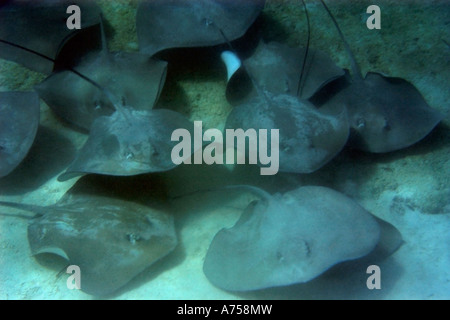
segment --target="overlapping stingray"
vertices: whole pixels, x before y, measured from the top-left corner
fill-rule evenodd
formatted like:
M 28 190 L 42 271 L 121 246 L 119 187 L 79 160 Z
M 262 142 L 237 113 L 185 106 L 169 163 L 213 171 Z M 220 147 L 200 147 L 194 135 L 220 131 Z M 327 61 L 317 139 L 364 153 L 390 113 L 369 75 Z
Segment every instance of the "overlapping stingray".
M 288 94 L 298 96 L 303 99 L 308 99 L 315 93 L 328 83 L 344 75 L 344 71 L 335 65 L 331 58 L 321 51 L 303 48 L 292 48 L 284 44 L 275 42 L 265 43 L 261 41 L 253 55 L 245 61 L 245 67 L 252 76 L 257 85 L 266 90 L 274 94 Z M 238 77 L 235 81 L 232 76 L 227 85 L 228 98 L 233 93 L 229 91 L 237 91 L 235 86 L 241 86 L 243 83 L 232 83 L 240 80 Z M 299 75 L 304 63 L 303 75 L 301 78 Z M 237 99 L 235 94 L 233 100 Z M 299 81 L 303 82 L 299 86 Z
M 333 105 L 345 105 L 348 111 L 351 133 L 348 145 L 361 150 L 377 153 L 390 152 L 405 148 L 421 140 L 431 132 L 443 118 L 442 114 L 429 106 L 416 88 L 410 83 L 403 79 L 384 76 L 378 73 L 368 72 L 365 78 L 353 75 L 351 80 L 352 84 L 342 90 L 326 103 L 325 107 Z
M 255 20 L 264 6 L 265 0 L 242 1 L 238 0 L 142 0 L 137 8 L 136 26 L 140 50 L 151 55 L 165 49 L 180 47 L 197 47 L 217 45 L 226 42 L 213 24 L 222 28 L 230 41 L 241 37 Z
M 403 79 L 384 76 L 378 73 L 369 72 L 363 79 L 357 63 L 334 18 L 324 2 L 321 1 L 335 24 L 343 40 L 352 61 L 352 75 L 350 83 L 347 87 L 340 91 L 327 102 L 327 106 L 334 105 L 345 105 L 347 109 L 352 133 L 349 140 L 349 145 L 362 150 L 377 153 L 394 151 L 407 147 L 419 141 L 427 135 L 443 118 L 442 114 L 430 107 L 415 87 L 410 83 Z
M 0 194 L 5 196 L 10 195 L 24 194 L 28 192 L 36 191 L 51 179 L 61 173 L 73 160 L 76 153 L 76 149 L 72 141 L 59 131 L 43 125 L 39 125 L 36 136 L 30 149 L 27 155 L 15 169 L 8 175 L 0 179 Z
M 392 254 L 402 243 L 401 235 L 393 226 L 376 218 L 350 198 L 329 188 L 314 186 L 301 187 L 281 195 L 272 196 L 257 188 L 246 186 L 262 198 L 251 203 L 233 227 L 220 230 L 213 239 L 205 258 L 203 269 L 206 276 L 214 285 L 222 289 L 233 291 L 247 291 L 307 282 L 317 277 L 337 263 L 363 257 L 374 251 L 386 255 Z
M 152 110 L 165 82 L 167 63 L 151 59 L 149 55 L 138 53 L 108 53 L 106 42 L 102 27 L 103 51 L 90 54 L 78 66 L 53 74 L 36 88 L 40 95 L 55 112 L 68 121 L 82 128 L 89 130 L 89 138 L 65 173 L 58 178 L 62 181 L 88 173 L 122 176 L 169 170 L 176 166 L 171 159 L 171 151 L 174 144 L 171 140 L 172 132 L 177 129 L 193 130 L 191 123 L 177 112 L 166 110 Z
M 122 176 L 132 175 L 169 170 L 175 167 L 171 157 L 171 151 L 175 144 L 171 140 L 171 135 L 175 129 L 184 129 L 192 131 L 193 125 L 179 113 L 168 110 L 151 110 L 160 92 L 165 74 L 166 63 L 160 65 L 162 74 L 156 75 L 156 86 L 151 87 L 147 97 L 152 98 L 148 108 L 140 110 L 127 103 L 127 97 L 138 97 L 138 101 L 145 102 L 143 98 L 138 96 L 141 86 L 133 93 L 134 88 L 131 83 L 131 93 L 126 85 L 117 87 L 114 80 L 109 87 L 104 87 L 85 75 L 74 69 L 68 71 L 67 76 L 71 73 L 81 81 L 85 90 L 84 96 L 76 97 L 82 103 L 75 106 L 87 106 L 72 110 L 68 110 L 66 114 L 73 120 L 80 120 L 79 124 L 87 124 L 91 122 L 89 138 L 65 173 L 58 178 L 62 181 L 88 173 Z M 93 108 L 88 103 L 83 105 L 85 98 L 89 100 L 97 96 L 102 99 L 103 107 Z M 117 76 L 127 80 L 118 71 L 123 70 L 125 75 L 135 78 L 134 74 L 125 72 L 127 63 L 115 70 Z M 111 69 L 107 68 L 100 75 L 111 74 Z M 63 102 L 65 96 L 56 96 L 59 101 Z M 148 61 L 143 55 L 138 55 L 133 58 L 139 56 Z M 108 83 L 109 77 L 103 77 Z M 148 77 L 144 70 L 143 77 Z M 97 108 L 99 112 L 92 114 Z M 61 110 L 66 110 L 63 105 Z M 120 96 L 123 92 L 126 96 Z
M 173 250 L 177 243 L 172 216 L 165 212 L 135 203 L 112 198 L 81 194 L 73 195 L 68 192 L 57 204 L 45 207 L 4 202 L 0 204 L 34 212 L 35 216 L 31 218 L 28 228 L 28 239 L 32 254 L 51 253 L 68 260 L 68 264 L 79 266 L 81 274 L 81 290 L 91 295 L 100 296 L 113 293 L 126 284 L 137 275 L 158 260 Z
M 270 134 L 272 129 L 279 129 L 279 172 L 311 173 L 319 169 L 339 153 L 347 142 L 349 130 L 347 118 L 345 112 L 328 114 L 315 108 L 312 104 L 295 96 L 285 94 L 273 95 L 267 92 L 261 96 L 257 96 L 246 102 L 233 108 L 227 119 L 225 129 L 235 129 L 240 128 L 244 130 L 253 129 L 257 130 L 266 129 Z M 269 133 L 268 141 L 272 141 Z
M 48 57 L 55 59 L 63 44 L 68 38 L 80 30 L 71 30 L 66 26 L 66 22 L 70 15 L 66 12 L 69 5 L 79 5 L 81 13 L 81 30 L 100 23 L 100 9 L 93 1 L 87 0 L 45 0 L 33 1 L 13 0 L 0 4 L 0 38 L 7 41 L 32 50 Z M 53 70 L 54 63 L 51 61 L 24 50 L 18 48 L 4 43 L 0 43 L 0 57 L 6 59 L 14 61 L 36 71 L 48 74 Z
M 33 143 L 38 129 L 40 116 L 39 99 L 36 93 L 32 92 L 0 92 L 0 178 L 6 176 L 16 168 L 25 157 Z
M 111 116 L 101 116 L 94 121 L 88 140 L 79 152 L 77 157 L 64 174 L 57 178 L 62 181 L 88 173 L 92 173 L 121 176 L 133 175 L 170 170 L 176 166 L 172 160 L 171 153 L 177 142 L 170 141 L 173 131 L 177 129 L 184 129 L 189 131 L 193 137 L 193 124 L 180 114 L 174 111 L 163 109 L 158 109 L 147 111 L 139 111 L 126 107 L 121 107 Z M 189 158 L 190 155 L 183 155 Z
M 256 95 L 242 102 L 233 108 L 226 121 L 225 129 L 264 129 L 269 132 L 273 129 L 279 130 L 279 172 L 310 173 L 316 171 L 332 159 L 345 145 L 348 139 L 349 129 L 348 120 L 344 110 L 318 110 L 309 102 L 298 97 L 303 91 L 305 95 L 310 95 L 325 83 L 339 76 L 341 72 L 333 63 L 319 53 L 312 53 L 312 59 L 304 52 L 303 57 L 299 56 L 300 63 L 294 55 L 302 52 L 275 44 L 266 46 L 262 43 L 257 51 L 257 56 L 250 64 L 251 68 L 244 61 L 242 70 L 247 72 L 255 90 Z M 333 66 L 331 71 L 310 72 L 310 68 L 322 63 Z M 224 58 L 230 76 L 230 66 Z M 267 73 L 260 68 L 267 68 Z M 280 71 L 276 71 L 279 65 Z M 252 71 L 257 72 L 255 76 Z
M 103 51 L 91 53 L 82 58 L 81 62 L 72 68 L 99 85 L 95 86 L 84 78 L 70 70 L 59 71 L 50 76 L 35 88 L 39 95 L 55 113 L 67 121 L 83 129 L 90 130 L 93 121 L 99 116 L 112 114 L 115 109 L 114 105 L 118 103 L 129 106 L 137 110 L 151 110 L 158 99 L 166 78 L 167 63 L 163 61 L 152 59 L 149 55 L 138 53 L 114 52 L 110 53 L 107 48 L 106 41 L 103 34 Z M 105 90 L 112 94 L 105 95 Z M 115 100 L 111 101 L 112 96 Z

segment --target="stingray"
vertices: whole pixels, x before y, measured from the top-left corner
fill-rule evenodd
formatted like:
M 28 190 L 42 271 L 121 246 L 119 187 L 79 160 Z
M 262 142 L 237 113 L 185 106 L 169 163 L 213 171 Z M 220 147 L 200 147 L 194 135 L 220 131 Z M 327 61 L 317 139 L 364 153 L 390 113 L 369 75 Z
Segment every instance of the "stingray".
M 281 93 L 274 89 L 273 93 L 261 86 L 250 71 L 245 62 L 243 62 L 243 67 L 251 79 L 257 94 L 234 107 L 226 119 L 225 129 L 241 129 L 245 130 L 252 129 L 259 130 L 264 129 L 269 132 L 273 129 L 279 129 L 279 171 L 283 172 L 306 173 L 314 172 L 327 163 L 342 150 L 348 140 L 349 128 L 347 117 L 344 109 L 326 110 L 319 110 L 311 103 L 298 97 L 302 80 L 297 81 L 298 87 L 294 94 Z M 298 78 L 300 79 L 305 68 L 298 68 Z M 273 54 L 269 60 L 273 60 Z M 307 64 L 307 58 L 303 60 Z
M 58 71 L 51 75 L 35 88 L 39 95 L 56 114 L 70 123 L 85 130 L 90 130 L 92 123 L 98 116 L 110 115 L 114 112 L 116 103 L 127 105 L 137 110 L 151 110 L 158 99 L 165 81 L 167 68 L 167 62 L 153 59 L 149 55 L 138 53 L 112 52 L 108 51 L 103 29 L 102 27 L 102 50 L 98 52 L 92 52 L 81 58 L 81 62 L 69 70 Z M 110 93 L 105 95 L 105 89 Z M 92 81 L 86 81 L 87 77 Z
M 157 69 L 154 75 L 148 75 L 144 69 L 141 73 L 136 69 L 151 65 L 149 56 L 138 54 L 134 55 L 118 54 L 111 56 L 107 52 L 103 51 L 107 67 L 97 72 L 109 87 L 104 87 L 94 80 L 73 68 L 69 68 L 61 78 L 72 77 L 81 89 L 82 96 L 77 96 L 79 91 L 75 90 L 75 94 L 66 91 L 70 98 L 79 99 L 71 105 L 76 109 L 65 109 L 64 102 L 65 96 L 60 96 L 61 91 L 57 90 L 58 85 L 61 90 L 67 85 L 59 80 L 51 81 L 52 88 L 47 82 L 37 87 L 38 92 L 50 99 L 54 98 L 61 103 L 61 108 L 55 107 L 62 114 L 67 115 L 66 119 L 71 119 L 73 123 L 78 123 L 81 127 L 90 128 L 89 138 L 65 173 L 60 176 L 58 180 L 62 181 L 88 173 L 123 176 L 170 170 L 176 166 L 172 160 L 171 152 L 176 143 L 171 141 L 171 137 L 174 130 L 181 129 L 192 131 L 193 125 L 183 116 L 176 112 L 168 110 L 151 110 L 158 96 L 165 78 L 166 63 L 154 61 L 153 67 Z M 139 102 L 149 102 L 136 107 L 128 103 L 136 101 L 132 99 L 127 100 L 128 96 L 137 98 Z M 150 88 L 144 88 L 147 84 L 135 87 L 135 82 L 144 81 L 152 81 Z M 122 83 L 122 79 L 128 80 L 134 79 L 132 83 Z M 128 64 L 131 70 L 126 70 Z M 114 75 L 118 78 L 110 79 Z M 139 106 L 144 109 L 139 111 Z M 138 96 L 142 93 L 143 97 Z
M 179 113 L 168 110 L 152 110 L 162 88 L 165 79 L 167 63 L 151 59 L 148 55 L 137 53 L 109 53 L 106 48 L 106 41 L 102 27 L 103 51 L 92 54 L 76 67 L 70 67 L 64 71 L 55 73 L 35 88 L 41 97 L 61 116 L 70 122 L 90 131 L 89 138 L 65 173 L 59 177 L 60 182 L 88 173 L 123 176 L 170 170 L 176 166 L 172 161 L 171 152 L 176 143 L 171 141 L 172 132 L 177 129 L 184 129 L 192 131 L 193 125 Z M 52 59 L 46 56 L 47 61 Z
M 317 277 L 338 263 L 362 258 L 375 251 L 382 255 L 392 254 L 402 243 L 401 236 L 397 229 L 389 224 L 376 218 L 353 200 L 338 192 L 328 188 L 316 186 L 304 186 L 281 195 L 272 196 L 259 188 L 245 186 L 257 194 L 262 199 L 251 202 L 233 227 L 221 230 L 215 235 L 205 257 L 203 269 L 206 276 L 212 284 L 222 289 L 232 291 L 247 291 L 307 282 Z
M 230 0 L 149 0 L 141 2 L 138 6 L 136 20 L 136 26 L 140 50 L 145 53 L 154 54 L 165 49 L 185 47 L 200 47 L 217 45 L 225 42 L 222 37 L 212 25 L 215 24 L 224 30 L 230 40 L 240 38 L 257 18 L 264 6 L 266 0 L 256 0 L 248 1 Z
M 344 75 L 344 70 L 336 66 L 329 56 L 319 50 L 314 50 L 307 48 L 292 48 L 284 44 L 275 42 L 265 43 L 261 41 L 253 55 L 245 61 L 246 68 L 253 78 L 257 85 L 274 94 L 285 94 L 296 95 L 303 99 L 309 99 L 319 90 L 330 82 Z M 243 91 L 236 88 L 242 84 L 243 79 L 238 76 L 240 72 L 236 72 L 236 76 L 230 72 L 228 77 L 227 90 L 227 98 L 232 103 L 238 99 L 237 94 L 232 91 Z M 299 70 L 304 69 L 302 77 L 299 76 Z M 302 81 L 301 85 L 298 84 Z
M 34 1 L 12 0 L 0 5 L 0 38 L 7 41 L 32 50 L 48 57 L 55 59 L 65 41 L 80 30 L 71 30 L 67 28 L 66 22 L 70 15 L 66 11 L 69 5 L 79 5 L 81 12 L 81 30 L 100 23 L 100 8 L 92 1 L 87 0 L 83 1 L 77 0 L 73 1 L 63 0 L 44 0 Z M 2 42 L 0 45 L 0 57 L 17 62 L 33 70 L 47 74 L 50 74 L 53 69 L 54 63 L 46 59 L 14 46 Z
M 172 132 L 177 129 L 192 131 L 193 125 L 179 113 L 168 110 L 152 110 L 164 82 L 166 71 L 166 63 L 152 60 L 147 55 L 121 53 L 110 55 L 104 50 L 100 59 L 104 65 L 96 72 L 108 87 L 104 87 L 71 66 L 66 72 L 53 75 L 36 88 L 41 95 L 49 101 L 58 103 L 54 107 L 60 115 L 84 128 L 91 129 L 88 140 L 66 172 L 58 178 L 62 181 L 88 173 L 92 173 L 122 176 L 170 170 L 176 166 L 172 160 L 171 151 L 175 144 L 171 139 Z M 66 80 L 74 80 L 77 87 L 73 93 Z M 69 102 L 69 109 L 65 103 L 66 98 L 77 100 Z M 150 68 L 155 69 L 155 74 L 148 74 Z M 48 61 L 53 59 L 45 57 Z M 117 78 L 110 79 L 113 75 Z
M 0 178 L 9 174 L 20 164 L 27 154 L 35 139 L 39 123 L 40 113 L 39 99 L 36 93 L 32 92 L 0 92 Z
M 94 121 L 88 140 L 78 153 L 77 157 L 64 174 L 59 176 L 57 180 L 64 181 L 88 173 L 93 173 L 106 175 L 125 176 L 136 175 L 146 173 L 166 171 L 176 167 L 172 159 L 172 148 L 179 142 L 171 141 L 173 130 L 180 129 L 188 130 L 193 137 L 193 124 L 179 113 L 165 109 L 158 109 L 147 111 L 141 111 L 126 107 L 115 107 L 120 109 L 110 116 L 101 116 Z M 191 155 L 183 155 L 188 157 Z
M 297 97 L 285 94 L 273 95 L 266 92 L 261 96 L 257 96 L 244 103 L 234 107 L 228 116 L 225 125 L 225 129 L 235 129 L 239 128 L 244 130 L 253 129 L 257 130 L 266 129 L 269 133 L 267 141 L 271 141 L 271 129 L 279 129 L 279 172 L 311 173 L 317 170 L 327 163 L 339 153 L 347 142 L 349 131 L 347 117 L 344 111 L 327 113 L 320 110 L 306 100 L 302 100 Z
M 325 3 L 321 1 L 334 23 L 345 45 L 347 51 L 351 59 L 352 75 L 348 86 L 334 95 L 330 100 L 326 102 L 326 106 L 335 105 L 345 105 L 347 109 L 352 133 L 349 140 L 349 145 L 355 148 L 375 153 L 389 152 L 405 148 L 419 141 L 429 134 L 432 130 L 443 118 L 442 114 L 430 107 L 416 88 L 409 82 L 401 78 L 387 77 L 378 73 L 370 72 L 363 78 L 353 54 L 336 21 Z
M 13 207 L 35 213 L 35 217 L 29 217 L 28 238 L 31 252 L 34 256 L 44 253 L 55 254 L 67 260 L 68 264 L 79 266 L 81 274 L 81 290 L 91 295 L 100 296 L 111 294 L 128 283 L 132 279 L 155 262 L 170 253 L 176 246 L 177 240 L 172 216 L 165 212 L 136 203 L 112 198 L 81 194 L 75 195 L 67 193 L 57 204 L 45 207 L 40 206 L 5 202 L 0 202 L 0 205 Z

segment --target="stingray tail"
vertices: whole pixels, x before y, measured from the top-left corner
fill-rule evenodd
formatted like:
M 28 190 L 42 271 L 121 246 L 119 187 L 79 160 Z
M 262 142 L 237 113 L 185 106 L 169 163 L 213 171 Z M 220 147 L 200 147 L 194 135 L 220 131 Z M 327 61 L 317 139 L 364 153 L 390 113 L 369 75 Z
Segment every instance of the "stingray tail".
M 214 188 L 210 188 L 193 191 L 188 193 L 171 197 L 172 200 L 174 200 L 186 197 L 195 195 L 199 193 L 205 193 L 222 191 L 227 190 L 246 190 L 256 195 L 262 199 L 266 201 L 270 198 L 272 197 L 269 193 L 264 190 L 257 187 L 252 186 L 248 185 L 230 185 L 221 187 Z
M 88 77 L 79 72 L 75 69 L 71 67 L 67 67 L 67 70 L 74 73 L 75 74 L 80 77 L 94 86 L 106 95 L 113 105 L 116 100 L 113 94 L 96 82 Z M 0 39 L 0 42 L 20 49 L 38 56 L 44 59 L 54 63 L 57 62 L 53 59 L 47 56 L 36 51 L 17 44 L 10 42 L 6 40 Z
M 354 55 L 340 28 L 336 20 L 333 15 L 324 1 L 325 0 L 320 0 L 325 9 L 333 22 L 344 44 L 346 50 L 349 56 L 351 61 L 351 65 L 353 76 L 357 78 L 362 79 L 362 76 L 361 71 L 357 63 Z
M 0 201 L 0 206 L 3 206 L 17 209 L 30 212 L 34 214 L 33 215 L 13 214 L 0 213 L 1 216 L 20 217 L 18 218 L 30 219 L 36 216 L 37 213 L 37 215 L 41 215 L 45 214 L 45 207 L 33 205 L 19 203 L 3 201 Z
M 245 62 L 239 56 L 231 43 L 228 38 L 225 34 L 223 30 L 219 27 L 212 21 L 208 21 L 209 25 L 213 26 L 219 31 L 221 35 L 233 54 L 237 57 L 238 57 L 241 63 L 241 66 L 245 72 L 248 76 L 250 80 L 258 95 L 258 96 L 262 97 L 266 100 L 269 105 L 271 104 L 270 100 L 265 93 L 258 85 L 255 79 L 249 71 L 245 64 Z
M 4 213 L 0 213 L 0 216 L 5 217 L 10 217 L 24 219 L 29 220 L 34 218 L 36 216 L 34 215 L 18 214 L 12 214 Z
M 449 49 L 450 49 L 450 43 L 447 41 L 443 39 L 440 40 L 442 40 L 444 44 L 446 44 Z
M 304 0 L 301 0 L 301 1 L 303 5 L 307 21 L 308 32 L 307 35 L 307 41 L 305 53 L 304 57 L 301 71 L 297 90 L 297 96 L 301 96 L 302 94 L 304 84 L 303 81 L 304 74 L 308 56 L 310 44 L 310 23 L 309 14 Z
M 101 52 L 105 59 L 109 62 L 111 62 L 111 61 L 107 44 L 106 36 L 103 19 L 103 14 L 100 14 L 100 23 L 101 41 Z

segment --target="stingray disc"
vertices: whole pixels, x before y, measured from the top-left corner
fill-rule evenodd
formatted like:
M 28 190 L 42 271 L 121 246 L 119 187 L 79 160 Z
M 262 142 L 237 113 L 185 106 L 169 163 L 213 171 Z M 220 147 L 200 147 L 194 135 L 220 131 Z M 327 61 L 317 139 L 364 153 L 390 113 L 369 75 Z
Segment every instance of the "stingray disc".
M 380 227 L 372 215 L 351 199 L 333 190 L 322 187 L 302 187 L 280 196 L 270 196 L 266 199 L 251 204 L 233 227 L 219 231 L 214 238 L 206 255 L 203 269 L 206 276 L 213 284 L 222 289 L 234 291 L 247 291 L 310 281 L 337 263 L 362 257 L 371 252 L 377 244 L 380 234 Z
M 77 71 L 97 83 L 108 91 L 118 101 L 110 101 L 110 97 L 106 96 L 101 90 L 71 71 L 65 71 L 54 73 L 35 88 L 39 95 L 55 113 L 70 123 L 89 131 L 93 121 L 99 116 L 112 114 L 115 110 L 114 103 L 126 104 L 137 110 L 151 110 L 156 102 L 165 82 L 167 66 L 167 62 L 155 60 L 144 54 L 119 52 L 115 53 L 101 52 L 88 54 L 80 64 L 75 67 Z
M 284 172 L 309 173 L 320 168 L 333 158 L 343 148 L 347 141 L 349 130 L 348 121 L 344 111 L 337 114 L 328 114 L 316 109 L 313 105 L 306 101 L 290 95 L 274 95 L 266 93 L 266 99 L 255 97 L 246 103 L 233 108 L 227 119 L 226 124 L 226 129 L 236 129 L 240 128 L 244 130 L 253 129 L 257 130 L 264 129 L 270 130 L 279 129 L 279 171 Z
M 442 114 L 429 106 L 420 93 L 412 84 L 403 79 L 382 76 L 381 74 L 369 72 L 363 82 L 356 82 L 339 93 L 334 99 L 346 105 L 348 110 L 350 125 L 353 130 L 349 144 L 354 147 L 362 150 L 377 153 L 389 152 L 405 148 L 421 140 L 433 130 L 443 118 Z
M 299 90 L 300 75 L 304 61 L 304 57 L 306 53 L 306 48 L 292 48 L 286 45 L 275 42 L 265 43 L 261 41 L 253 55 L 245 61 L 245 65 L 246 69 L 259 87 L 274 94 L 288 94 L 296 96 L 298 91 L 298 96 L 303 99 L 308 99 L 328 83 L 344 75 L 344 71 L 335 64 L 329 56 L 318 50 L 309 49 L 308 56 L 303 72 L 302 83 Z M 239 92 L 242 82 L 238 76 L 230 79 L 227 85 L 227 98 L 232 104 L 237 98 L 233 91 Z M 235 81 L 240 83 L 232 83 Z
M 25 157 L 34 141 L 38 129 L 40 112 L 39 103 L 39 99 L 36 93 L 32 92 L 0 92 L 0 177 L 5 176 L 15 169 Z
M 248 1 L 232 0 L 147 0 L 140 2 L 137 12 L 137 31 L 140 50 L 147 53 L 152 54 L 168 48 L 212 46 L 226 42 L 218 27 L 222 30 L 230 41 L 241 37 L 258 16 L 265 4 L 265 0 L 254 0 Z
M 28 237 L 32 254 L 49 253 L 57 254 L 68 260 L 70 264 L 79 266 L 81 274 L 81 290 L 92 295 L 104 295 L 112 293 L 124 285 L 149 266 L 173 250 L 177 243 L 172 217 L 166 213 L 139 204 L 116 199 L 89 195 L 73 197 L 66 197 L 56 205 L 48 207 L 45 214 L 34 217 L 28 228 Z
M 178 143 L 171 141 L 172 133 L 177 129 L 193 130 L 193 125 L 182 115 L 174 111 L 163 109 L 158 109 L 147 111 L 139 111 L 126 108 L 122 108 L 109 117 L 104 116 L 97 118 L 94 122 L 88 140 L 79 152 L 77 157 L 64 174 L 57 178 L 62 181 L 88 173 L 94 173 L 107 175 L 126 176 L 155 172 L 167 171 L 177 166 L 172 160 L 172 149 Z
M 43 0 L 35 1 L 13 0 L 0 5 L 0 39 L 6 40 L 13 43 L 35 51 L 52 59 L 55 59 L 62 46 L 69 37 L 81 30 L 72 30 L 67 27 L 67 21 L 70 16 L 66 11 L 70 5 L 75 5 L 79 6 L 81 13 L 81 29 L 83 29 L 100 23 L 100 8 L 96 5 L 94 1 L 86 0 Z M 21 49 L 0 42 L 0 57 L 14 61 L 36 71 L 48 74 L 53 70 L 53 62 Z

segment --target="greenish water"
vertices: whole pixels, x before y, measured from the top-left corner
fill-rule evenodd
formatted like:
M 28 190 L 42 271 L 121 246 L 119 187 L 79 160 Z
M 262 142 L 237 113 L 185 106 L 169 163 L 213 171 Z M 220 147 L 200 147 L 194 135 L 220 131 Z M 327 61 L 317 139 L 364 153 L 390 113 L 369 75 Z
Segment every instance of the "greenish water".
M 181 166 L 167 172 L 127 178 L 91 178 L 93 187 L 106 188 L 108 193 L 124 195 L 129 199 L 167 204 L 174 215 L 179 244 L 174 251 L 135 279 L 112 298 L 125 299 L 233 299 L 237 298 L 302 299 L 316 298 L 433 299 L 450 299 L 450 232 L 450 157 L 449 103 L 450 99 L 450 50 L 444 41 L 450 42 L 450 1 L 395 1 L 391 0 L 363 1 L 346 1 L 328 2 L 353 51 L 363 73 L 373 71 L 408 80 L 419 90 L 430 106 L 445 115 L 442 123 L 423 140 L 406 149 L 386 154 L 370 154 L 346 148 L 332 161 L 316 172 L 307 175 L 279 173 L 275 176 L 261 177 L 255 166 Z M 236 295 L 213 287 L 202 273 L 202 263 L 210 242 L 219 229 L 232 226 L 253 196 L 249 194 L 231 195 L 226 192 L 211 193 L 203 192 L 171 201 L 170 197 L 223 186 L 230 184 L 253 184 L 271 193 L 284 192 L 300 185 L 320 185 L 330 187 L 352 197 L 369 211 L 397 227 L 402 233 L 405 243 L 394 255 L 382 262 L 384 290 L 370 291 L 365 288 L 348 289 L 345 281 L 335 283 L 333 292 L 318 289 L 311 294 L 299 285 Z M 0 222 L 0 299 L 89 299 L 90 295 L 66 289 L 65 276 L 56 279 L 58 262 L 50 261 L 44 267 L 31 257 L 27 239 L 27 221 L 1 217 Z M 226 70 L 220 61 L 204 58 L 205 64 L 200 60 L 175 61 L 169 68 L 167 80 L 157 106 L 181 112 L 192 121 L 202 120 L 206 128 L 223 128 L 227 116 L 232 109 L 225 96 Z M 43 205 L 53 205 L 76 181 L 57 182 L 56 178 L 70 162 L 72 155 L 62 152 L 64 142 L 54 144 L 39 155 L 30 154 L 26 165 L 30 165 L 14 176 L 0 180 L 0 200 Z M 307 31 L 303 9 L 299 1 L 283 0 L 268 0 L 262 15 L 261 33 L 266 40 L 283 42 L 291 46 L 305 46 Z M 136 1 L 98 1 L 107 22 L 109 50 L 136 51 L 138 47 L 135 26 Z M 335 28 L 318 1 L 307 1 L 311 22 L 311 47 L 326 52 L 341 68 L 350 68 L 350 62 Z M 9 61 L 0 60 L 0 91 L 29 91 L 46 77 Z M 59 120 L 41 100 L 41 125 L 49 138 L 52 130 L 57 131 L 78 150 L 88 137 Z M 377 4 L 381 9 L 381 30 L 367 30 L 365 9 L 371 4 Z M 2 208 L 2 213 L 16 213 L 11 211 Z M 52 166 L 55 170 L 43 169 Z

